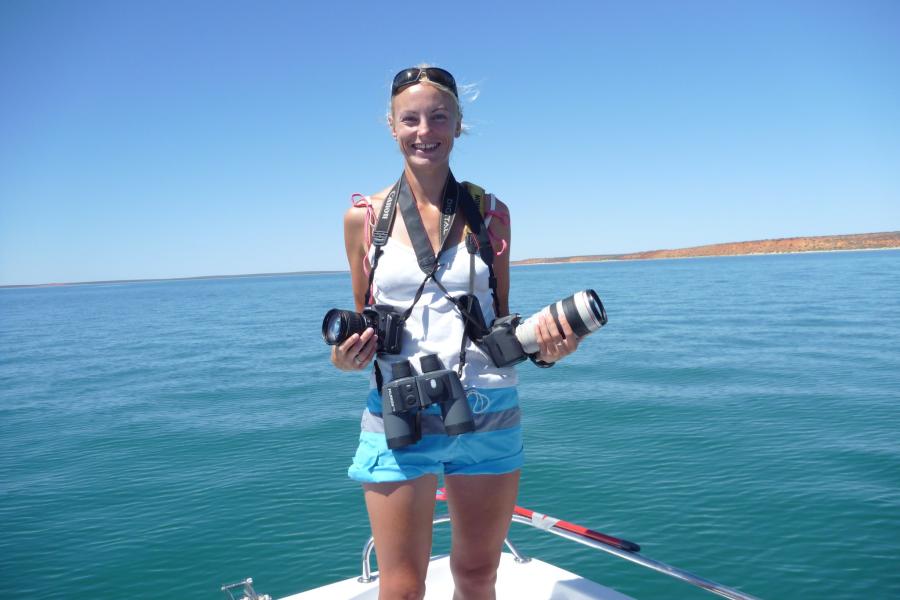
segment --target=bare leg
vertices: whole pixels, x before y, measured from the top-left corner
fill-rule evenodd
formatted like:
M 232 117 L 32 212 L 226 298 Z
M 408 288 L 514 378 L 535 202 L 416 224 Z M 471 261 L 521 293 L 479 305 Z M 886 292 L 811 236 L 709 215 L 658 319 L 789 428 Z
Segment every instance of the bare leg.
M 507 534 L 517 494 L 520 474 L 518 470 L 504 475 L 464 475 L 446 476 L 445 481 L 452 528 L 451 566 L 455 585 L 454 600 L 494 600 L 495 596 L 496 571 L 498 567 L 504 539 Z
M 419 600 L 424 597 L 426 576 L 432 541 L 432 529 L 437 481 L 436 475 L 427 475 L 410 481 L 395 483 L 364 484 L 365 497 L 375 544 L 379 575 L 379 600 Z

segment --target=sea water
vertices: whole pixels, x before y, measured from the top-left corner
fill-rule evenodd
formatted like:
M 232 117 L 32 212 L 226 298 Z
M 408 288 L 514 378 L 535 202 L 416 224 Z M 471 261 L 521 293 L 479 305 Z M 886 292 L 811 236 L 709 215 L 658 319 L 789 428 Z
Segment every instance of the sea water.
M 900 598 L 900 251 L 880 251 L 513 267 L 511 307 L 524 314 L 583 288 L 595 288 L 607 308 L 610 324 L 581 343 L 579 351 L 551 369 L 518 366 L 527 458 L 518 504 L 642 544 L 644 554 L 764 598 Z M 257 588 L 277 597 L 357 574 L 368 527 L 359 486 L 346 478 L 368 382 L 364 373 L 338 373 L 319 334 L 326 309 L 351 306 L 348 274 L 326 274 L 0 290 L 0 590 L 7 597 L 78 599 L 218 598 L 220 584 L 254 576 Z M 643 599 L 712 598 L 686 584 L 536 530 L 513 524 L 510 537 L 524 551 Z M 437 527 L 434 551 L 448 550 L 446 526 Z

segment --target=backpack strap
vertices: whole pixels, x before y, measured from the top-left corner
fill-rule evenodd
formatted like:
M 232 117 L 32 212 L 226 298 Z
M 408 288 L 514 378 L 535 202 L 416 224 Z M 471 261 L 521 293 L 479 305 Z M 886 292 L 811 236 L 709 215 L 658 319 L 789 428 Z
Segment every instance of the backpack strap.
M 487 223 L 484 216 L 487 209 L 486 195 L 484 189 L 469 182 L 462 182 L 460 198 L 460 206 L 466 219 L 466 241 L 470 254 L 479 253 L 486 264 L 493 265 L 494 256 L 488 232 Z
M 488 231 L 487 223 L 484 217 L 489 202 L 493 208 L 495 201 L 493 195 L 486 194 L 483 188 L 469 182 L 462 182 L 460 198 L 460 206 L 466 219 L 466 243 L 470 256 L 469 292 L 474 293 L 474 278 L 475 272 L 474 257 L 477 252 L 488 267 L 489 273 L 489 286 L 491 290 L 495 316 L 499 314 L 499 301 L 497 295 L 497 282 L 493 267 L 493 262 L 495 256 Z

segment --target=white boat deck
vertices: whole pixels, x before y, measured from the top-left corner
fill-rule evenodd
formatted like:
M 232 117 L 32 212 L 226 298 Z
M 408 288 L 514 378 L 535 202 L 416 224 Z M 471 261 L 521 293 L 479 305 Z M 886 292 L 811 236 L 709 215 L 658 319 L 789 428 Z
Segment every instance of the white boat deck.
M 518 550 L 507 540 L 507 547 L 513 552 L 501 554 L 495 597 L 500 600 L 636 600 L 628 596 L 571 572 L 534 558 L 516 562 L 514 555 L 521 556 Z M 622 540 L 535 512 L 529 511 L 530 515 L 513 514 L 512 522 L 530 526 L 609 554 L 688 583 L 730 600 L 758 600 L 758 598 L 642 555 L 637 544 Z M 378 573 L 370 573 L 369 560 L 375 541 L 370 537 L 364 549 L 361 571 L 367 582 L 355 577 L 285 597 L 280 600 L 378 600 Z M 454 589 L 448 555 L 431 556 L 427 575 L 425 600 L 445 600 L 451 597 Z M 251 578 L 221 587 L 231 600 L 270 600 L 269 595 L 260 595 L 255 592 Z M 445 515 L 434 518 L 434 524 L 449 522 L 449 517 Z
M 526 598 L 530 600 L 635 600 L 630 597 L 565 570 L 534 558 L 525 563 L 516 563 L 512 554 L 503 553 L 498 571 L 497 600 L 520 600 Z M 286 597 L 281 600 L 376 600 L 378 596 L 378 577 L 369 583 L 360 583 L 355 577 Z M 426 583 L 426 600 L 446 600 L 452 596 L 453 584 L 448 555 L 442 555 L 431 558 Z

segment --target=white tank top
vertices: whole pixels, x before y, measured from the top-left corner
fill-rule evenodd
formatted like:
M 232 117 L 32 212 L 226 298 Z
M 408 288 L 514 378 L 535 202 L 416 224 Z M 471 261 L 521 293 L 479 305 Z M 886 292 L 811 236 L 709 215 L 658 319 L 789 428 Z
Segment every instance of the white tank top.
M 409 359 L 416 373 L 421 373 L 420 356 L 437 353 L 447 369 L 457 370 L 464 326 L 464 321 L 458 311 L 433 281 L 429 281 L 406 322 L 401 345 L 401 354 L 379 356 L 377 360 L 385 383 L 391 380 L 391 363 Z M 374 277 L 374 303 L 389 304 L 402 313 L 410 306 L 425 275 L 419 267 L 414 249 L 391 237 L 383 248 Z M 465 364 L 461 380 L 466 388 L 496 388 L 516 385 L 517 377 L 515 367 L 497 368 L 486 354 L 471 341 L 467 340 Z M 454 298 L 469 292 L 470 256 L 464 241 L 456 246 L 445 250 L 440 256 L 436 277 Z M 478 298 L 486 323 L 490 324 L 495 317 L 489 281 L 489 268 L 476 253 L 475 260 L 474 295 Z M 368 255 L 370 264 L 375 251 L 373 246 Z M 374 372 L 371 386 L 375 387 Z

